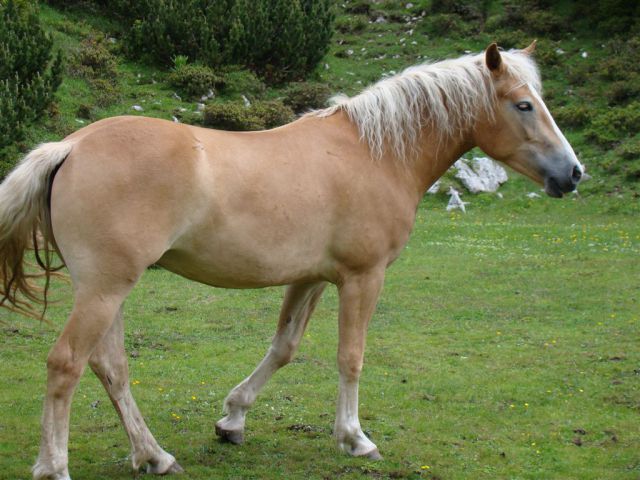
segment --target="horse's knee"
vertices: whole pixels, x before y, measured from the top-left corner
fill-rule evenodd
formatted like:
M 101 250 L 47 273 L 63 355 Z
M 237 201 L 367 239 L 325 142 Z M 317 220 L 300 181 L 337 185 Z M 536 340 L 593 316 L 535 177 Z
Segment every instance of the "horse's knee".
M 74 387 L 79 380 L 83 372 L 84 366 L 81 361 L 75 358 L 70 350 L 59 345 L 52 349 L 47 358 L 47 368 L 50 385 L 52 388 L 52 393 L 57 396 L 66 394 L 68 390 Z
M 340 374 L 344 376 L 348 380 L 357 380 L 360 376 L 363 367 L 363 363 L 362 356 L 358 354 L 350 353 L 340 353 L 338 356 L 338 362 L 339 370 Z
M 278 368 L 283 367 L 292 361 L 297 347 L 297 343 L 292 341 L 284 341 L 271 345 L 269 354 L 272 358 L 276 364 Z

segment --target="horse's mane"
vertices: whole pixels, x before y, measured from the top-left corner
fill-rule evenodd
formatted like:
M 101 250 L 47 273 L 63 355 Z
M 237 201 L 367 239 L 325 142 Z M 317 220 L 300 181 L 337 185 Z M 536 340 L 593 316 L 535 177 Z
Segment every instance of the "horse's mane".
M 490 72 L 485 63 L 484 54 L 463 56 L 459 58 L 435 63 L 425 63 L 410 67 L 398 74 L 375 83 L 356 96 L 350 98 L 344 95 L 333 97 L 331 101 L 333 105 L 328 108 L 311 112 L 307 115 L 324 117 L 343 110 L 358 127 L 362 139 L 367 141 L 374 157 L 379 159 L 388 147 L 398 160 L 405 161 L 415 156 L 417 142 L 422 128 L 428 125 L 439 134 L 438 141 L 455 137 L 468 129 L 480 114 L 492 115 L 497 100 Z M 536 66 L 531 57 L 516 50 L 501 53 L 507 73 L 519 82 L 527 83 L 537 90 L 541 89 L 540 77 Z

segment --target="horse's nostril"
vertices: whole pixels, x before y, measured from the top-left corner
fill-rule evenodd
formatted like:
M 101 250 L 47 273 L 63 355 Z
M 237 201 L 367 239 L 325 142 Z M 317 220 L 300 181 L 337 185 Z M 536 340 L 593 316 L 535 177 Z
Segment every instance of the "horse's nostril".
M 581 179 L 582 177 L 582 169 L 577 165 L 573 168 L 571 177 L 573 181 L 573 182 L 577 184 Z

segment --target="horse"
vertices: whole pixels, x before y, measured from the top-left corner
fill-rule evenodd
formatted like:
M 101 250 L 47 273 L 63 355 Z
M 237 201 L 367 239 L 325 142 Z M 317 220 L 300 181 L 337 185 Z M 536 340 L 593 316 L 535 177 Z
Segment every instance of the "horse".
M 215 424 L 216 435 L 234 444 L 244 441 L 245 416 L 263 386 L 276 371 L 291 361 L 316 305 L 328 283 L 336 285 L 339 296 L 337 364 L 340 378 L 334 435 L 340 449 L 353 456 L 381 459 L 378 447 L 363 432 L 358 414 L 358 382 L 362 370 L 367 328 L 382 288 L 386 268 L 399 256 L 412 230 L 418 205 L 426 190 L 465 152 L 475 147 L 542 185 L 549 196 L 558 198 L 576 189 L 584 169 L 542 100 L 540 75 L 532 56 L 536 42 L 522 50 L 501 51 L 494 42 L 480 54 L 413 66 L 396 75 L 381 80 L 351 98 L 337 96 L 331 106 L 310 112 L 283 127 L 257 132 L 225 132 L 132 115 L 105 119 L 80 129 L 59 142 L 43 144 L 27 155 L 0 186 L 0 261 L 3 306 L 33 314 L 29 305 L 42 296 L 23 263 L 28 248 L 46 252 L 40 275 L 48 280 L 53 273 L 50 258 L 55 251 L 68 270 L 75 298 L 70 316 L 47 358 L 47 387 L 42 416 L 40 451 L 32 471 L 34 479 L 70 480 L 68 465 L 69 414 L 72 395 L 87 364 L 102 382 L 129 436 L 133 467 L 156 475 L 183 471 L 174 456 L 162 449 L 146 425 L 130 391 L 124 340 L 123 301 L 146 269 L 154 263 L 189 279 L 216 287 L 247 288 L 287 285 L 275 335 L 264 358 L 250 375 L 230 391 L 224 402 L 225 416 Z

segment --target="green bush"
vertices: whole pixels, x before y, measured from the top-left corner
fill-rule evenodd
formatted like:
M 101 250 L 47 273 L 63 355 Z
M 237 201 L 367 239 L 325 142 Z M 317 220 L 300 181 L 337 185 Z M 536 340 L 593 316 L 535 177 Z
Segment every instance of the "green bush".
M 333 14 L 330 0 L 147 0 L 138 2 L 110 1 L 110 8 L 130 23 L 124 48 L 133 56 L 145 57 L 167 65 L 177 55 L 189 55 L 194 61 L 210 66 L 218 66 L 222 64 L 241 64 L 257 72 L 271 82 L 301 78 L 311 71 L 327 51 L 332 33 Z
M 336 20 L 336 30 L 344 34 L 355 34 L 360 33 L 367 29 L 368 25 L 368 21 L 367 18 L 360 15 L 346 16 L 346 15 Z
M 25 0 L 18 1 L 8 0 L 0 3 L 0 165 L 0 175 L 4 174 L 15 159 L 16 150 L 15 143 L 23 140 L 26 127 L 43 116 L 47 109 L 53 101 L 55 92 L 61 82 L 62 58 L 60 51 L 53 59 L 52 50 L 52 40 L 43 30 L 39 21 L 36 2 Z
M 223 71 L 221 78 L 221 89 L 225 96 L 236 99 L 238 99 L 244 96 L 251 100 L 259 99 L 263 96 L 266 90 L 266 86 L 252 71 L 235 67 L 231 67 Z
M 583 127 L 589 123 L 594 113 L 592 109 L 583 105 L 569 105 L 555 108 L 553 115 L 556 121 L 561 128 L 561 129 L 568 128 L 579 128 Z
M 601 1 L 583 2 L 573 2 L 573 10 L 572 19 L 586 24 L 594 31 L 602 35 L 616 35 L 625 34 L 635 30 L 636 33 L 640 31 L 640 3 L 636 1 L 622 0 L 599 0 Z
M 210 67 L 198 64 L 183 64 L 176 62 L 176 65 L 169 75 L 168 78 L 169 83 L 179 91 L 191 97 L 197 97 L 208 94 L 209 90 L 214 91 L 221 83 L 221 77 L 216 74 Z
M 619 81 L 611 83 L 607 92 L 607 97 L 610 105 L 621 105 L 634 100 L 640 100 L 640 75 L 636 73 L 630 73 L 627 80 Z
M 91 79 L 101 78 L 115 80 L 117 77 L 117 59 L 110 51 L 103 37 L 97 37 L 91 36 L 82 41 L 79 49 L 71 55 L 68 67 L 68 71 L 71 75 Z
M 425 18 L 421 25 L 422 30 L 431 35 L 439 37 L 462 37 L 477 33 L 478 29 L 472 22 L 466 22 L 460 15 L 453 13 L 437 13 L 432 14 Z
M 311 110 L 325 107 L 332 93 L 327 85 L 318 83 L 304 83 L 300 82 L 291 84 L 285 91 L 284 104 L 292 108 L 295 113 L 302 113 Z
M 436 14 L 454 14 L 460 17 L 462 20 L 470 22 L 483 22 L 487 17 L 488 11 L 491 2 L 488 0 L 433 0 L 431 3 L 430 12 Z
M 290 108 L 284 105 L 279 101 L 261 101 L 252 103 L 248 108 L 239 103 L 231 103 L 213 104 L 206 107 L 203 120 L 204 125 L 210 127 L 224 130 L 241 131 L 261 130 L 276 127 L 288 123 L 294 119 L 294 113 Z
M 640 131 L 640 102 L 634 102 L 625 107 L 611 108 L 596 116 L 585 131 L 586 136 L 601 146 L 608 147 L 621 143 L 624 139 Z

